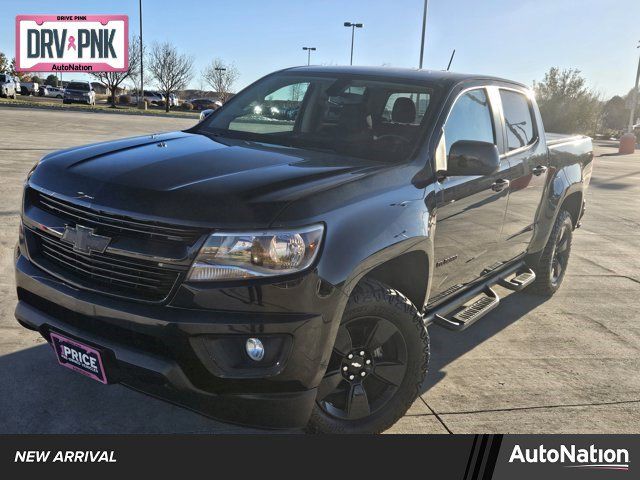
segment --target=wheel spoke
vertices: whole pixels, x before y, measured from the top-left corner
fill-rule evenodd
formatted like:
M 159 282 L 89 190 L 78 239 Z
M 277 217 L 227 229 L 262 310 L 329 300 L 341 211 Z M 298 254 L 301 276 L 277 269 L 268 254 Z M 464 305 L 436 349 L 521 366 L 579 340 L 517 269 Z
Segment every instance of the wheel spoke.
M 353 348 L 352 339 L 350 334 L 346 327 L 340 325 L 334 346 L 334 351 L 338 356 L 343 357 L 347 355 Z
M 326 373 L 320 384 L 318 388 L 317 399 L 321 400 L 334 391 L 338 386 L 343 378 L 341 373 L 339 369 Z
M 406 371 L 406 364 L 395 362 L 381 362 L 375 364 L 374 376 L 386 383 L 393 386 L 399 386 L 403 379 Z
M 566 251 L 568 247 L 569 242 L 568 241 L 568 237 L 569 236 L 565 235 L 561 238 L 561 240 L 556 248 L 557 255 L 558 254 L 560 254 Z
M 379 319 L 375 324 L 368 338 L 365 343 L 365 347 L 371 351 L 381 346 L 385 343 L 397 332 L 397 328 L 390 322 L 386 320 Z
M 351 419 L 358 419 L 369 415 L 370 409 L 367 394 L 362 384 L 358 383 L 351 386 L 347 394 L 346 407 L 347 416 Z

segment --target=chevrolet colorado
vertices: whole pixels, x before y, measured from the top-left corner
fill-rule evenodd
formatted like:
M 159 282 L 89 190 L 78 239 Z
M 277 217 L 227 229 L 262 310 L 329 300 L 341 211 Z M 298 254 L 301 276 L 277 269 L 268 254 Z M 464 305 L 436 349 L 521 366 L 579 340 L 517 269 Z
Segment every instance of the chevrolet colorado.
M 16 249 L 17 319 L 23 326 L 40 332 L 53 347 L 59 363 L 103 383 L 119 383 L 229 422 L 275 428 L 303 427 L 316 432 L 381 432 L 401 417 L 416 398 L 427 369 L 429 354 L 428 324 L 463 331 L 500 303 L 494 285 L 550 296 L 560 287 L 567 269 L 573 230 L 580 225 L 593 158 L 590 138 L 546 135 L 531 91 L 519 83 L 484 76 L 402 69 L 347 67 L 297 67 L 273 73 L 252 84 L 219 109 L 187 131 L 151 135 L 68 149 L 45 156 L 29 173 L 25 185 L 18 245 Z

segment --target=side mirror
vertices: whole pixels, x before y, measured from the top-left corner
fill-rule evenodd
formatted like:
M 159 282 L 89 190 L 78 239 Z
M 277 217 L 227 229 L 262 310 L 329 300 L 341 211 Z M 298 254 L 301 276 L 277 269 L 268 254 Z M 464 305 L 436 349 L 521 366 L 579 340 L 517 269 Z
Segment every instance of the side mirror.
M 202 121 L 205 119 L 215 111 L 216 110 L 210 109 L 204 109 L 206 110 L 202 110 L 200 114 L 200 121 Z
M 498 171 L 500 164 L 499 152 L 497 148 L 494 144 L 487 142 L 465 140 L 461 140 L 454 143 L 451 147 L 448 158 L 446 173 L 447 176 L 463 176 L 490 175 Z

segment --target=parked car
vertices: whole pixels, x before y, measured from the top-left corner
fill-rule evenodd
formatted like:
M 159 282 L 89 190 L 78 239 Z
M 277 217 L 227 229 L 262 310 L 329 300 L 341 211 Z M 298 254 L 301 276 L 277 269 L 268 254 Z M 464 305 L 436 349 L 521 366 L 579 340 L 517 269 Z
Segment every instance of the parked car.
M 13 77 L 8 74 L 0 74 L 0 96 L 7 98 L 11 97 L 11 98 L 15 99 L 17 95 L 16 85 Z
M 37 95 L 39 91 L 40 85 L 36 82 L 27 82 L 21 81 L 20 84 L 20 91 L 21 95 L 29 96 L 30 95 Z
M 143 99 L 149 104 L 160 104 L 164 102 L 164 96 L 158 92 L 145 90 Z M 137 104 L 139 101 L 139 92 L 134 92 L 128 95 L 131 99 L 132 103 Z
M 187 102 L 192 104 L 195 110 L 215 109 L 219 107 L 218 106 L 215 99 L 205 98 L 198 98 L 192 99 Z
M 493 285 L 549 297 L 561 287 L 567 269 L 574 229 L 580 226 L 593 164 L 592 146 L 589 137 L 546 135 L 532 91 L 522 84 L 497 78 L 420 70 L 353 67 L 299 67 L 270 74 L 247 88 L 190 130 L 85 146 L 46 155 L 27 175 L 15 263 L 18 302 L 15 314 L 21 325 L 41 333 L 51 344 L 60 363 L 102 383 L 118 382 L 221 419 L 265 427 L 306 427 L 313 432 L 380 433 L 405 414 L 419 392 L 428 366 L 430 325 L 461 331 L 479 321 L 501 301 Z M 273 120 L 254 113 L 256 104 L 268 108 L 276 99 L 300 105 L 295 120 Z
M 39 95 L 42 96 L 61 99 L 64 97 L 64 88 L 55 87 L 48 85 L 40 87 Z
M 70 82 L 65 89 L 63 97 L 63 104 L 74 103 L 83 103 L 89 105 L 95 105 L 96 101 L 96 97 L 95 92 L 92 86 L 89 82 L 76 82 Z

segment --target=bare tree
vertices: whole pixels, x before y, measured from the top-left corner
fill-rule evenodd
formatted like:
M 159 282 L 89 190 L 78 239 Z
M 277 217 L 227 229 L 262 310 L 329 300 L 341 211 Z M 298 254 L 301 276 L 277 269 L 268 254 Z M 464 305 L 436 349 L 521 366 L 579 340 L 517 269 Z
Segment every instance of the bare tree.
M 4 53 L 0 52 L 0 72 L 5 72 L 9 66 L 9 64 L 7 60 L 7 58 Z
M 166 42 L 160 44 L 158 43 L 154 44 L 151 50 L 148 62 L 150 73 L 156 81 L 158 87 L 165 97 L 165 111 L 169 113 L 170 103 L 169 97 L 172 93 L 185 88 L 193 76 L 193 61 L 192 57 L 179 53 L 173 44 Z
M 218 95 L 220 102 L 225 103 L 231 96 L 232 86 L 239 76 L 239 72 L 235 66 L 230 64 L 225 64 L 221 58 L 215 58 L 202 72 L 202 76 Z
M 129 79 L 135 81 L 135 80 L 139 74 L 140 58 L 140 41 L 139 37 L 132 37 L 128 47 L 129 63 L 128 70 L 121 72 L 92 72 L 91 75 L 107 88 L 110 96 L 110 100 L 112 107 L 116 108 L 115 96 L 118 88 L 125 80 Z

